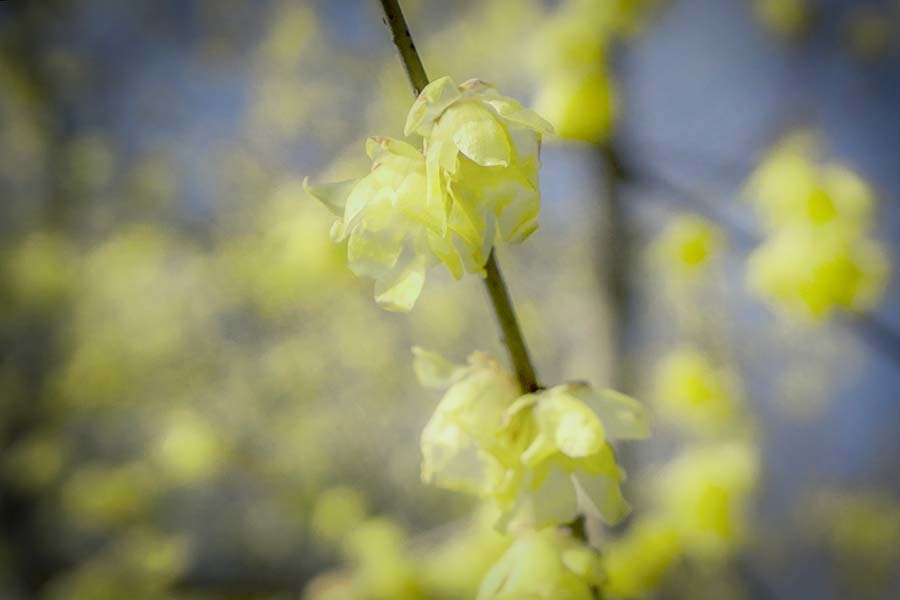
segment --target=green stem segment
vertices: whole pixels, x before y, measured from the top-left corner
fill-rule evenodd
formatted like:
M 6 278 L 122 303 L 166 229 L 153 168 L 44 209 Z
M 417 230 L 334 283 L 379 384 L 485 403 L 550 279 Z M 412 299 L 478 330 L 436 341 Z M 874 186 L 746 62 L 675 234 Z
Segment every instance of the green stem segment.
M 527 347 L 516 316 L 512 302 L 494 254 L 492 249 L 485 265 L 486 275 L 484 282 L 503 334 L 503 341 L 506 346 L 515 370 L 519 384 L 524 392 L 531 392 L 541 389 L 528 353 Z
M 486 275 L 484 282 L 502 332 L 503 339 L 514 367 L 521 389 L 525 392 L 533 392 L 540 388 L 510 297 L 494 254 L 492 250 L 485 265 Z M 416 49 L 404 16 L 397 0 L 381 0 L 385 16 L 384 21 L 391 31 L 394 43 L 399 51 L 402 61 L 415 95 L 418 96 L 429 82 L 426 72 Z

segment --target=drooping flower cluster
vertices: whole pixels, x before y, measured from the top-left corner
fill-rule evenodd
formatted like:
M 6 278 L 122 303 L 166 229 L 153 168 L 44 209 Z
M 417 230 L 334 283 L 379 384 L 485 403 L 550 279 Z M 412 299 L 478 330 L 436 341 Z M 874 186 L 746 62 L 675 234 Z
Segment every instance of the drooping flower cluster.
M 584 513 L 613 524 L 629 511 L 618 486 L 625 475 L 616 462 L 610 441 L 646 438 L 648 434 L 647 418 L 641 405 L 633 399 L 610 390 L 597 391 L 584 384 L 566 384 L 523 395 L 514 379 L 489 354 L 473 353 L 467 366 L 455 365 L 430 352 L 416 349 L 415 368 L 422 385 L 447 391 L 422 433 L 423 479 L 438 486 L 470 493 L 491 500 L 503 513 L 499 526 L 510 529 L 568 523 Z
M 415 101 L 408 116 L 404 133 L 424 136 L 425 154 L 405 142 L 388 138 L 370 138 L 366 143 L 373 170 L 361 179 L 326 185 L 306 185 L 307 191 L 328 206 L 340 219 L 331 230 L 334 241 L 347 241 L 349 267 L 358 275 L 371 277 L 376 280 L 375 299 L 385 309 L 405 312 L 412 308 L 421 291 L 428 268 L 442 262 L 457 279 L 465 272 L 483 275 L 484 265 L 498 236 L 506 242 L 520 242 L 535 230 L 540 203 L 538 176 L 541 135 L 552 130 L 544 120 L 483 82 L 471 80 L 457 86 L 448 76 L 430 83 Z
M 843 165 L 819 161 L 818 143 L 811 135 L 793 135 L 777 147 L 755 172 L 747 187 L 756 209 L 768 232 L 767 239 L 749 257 L 747 280 L 750 289 L 784 312 L 814 319 L 824 318 L 836 308 L 864 312 L 877 304 L 884 292 L 888 274 L 888 262 L 882 245 L 869 237 L 875 198 L 873 190 L 855 173 Z

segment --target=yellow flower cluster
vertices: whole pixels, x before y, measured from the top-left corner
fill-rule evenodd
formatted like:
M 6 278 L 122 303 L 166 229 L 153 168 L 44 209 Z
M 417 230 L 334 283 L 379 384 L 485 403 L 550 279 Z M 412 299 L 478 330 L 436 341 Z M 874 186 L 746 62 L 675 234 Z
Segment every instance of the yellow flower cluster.
M 523 395 L 513 377 L 488 354 L 474 353 L 466 366 L 455 365 L 432 353 L 415 348 L 415 368 L 422 385 L 447 391 L 422 433 L 423 481 L 490 499 L 502 512 L 499 525 L 506 529 L 567 523 L 584 513 L 614 524 L 629 511 L 618 486 L 625 475 L 616 463 L 609 441 L 645 438 L 648 434 L 647 416 L 639 402 L 610 390 L 597 391 L 584 384 L 567 384 Z
M 747 188 L 756 210 L 768 231 L 768 237 L 751 255 L 748 263 L 747 284 L 752 291 L 786 313 L 820 320 L 838 308 L 855 311 L 868 311 L 879 301 L 884 291 L 888 275 L 888 261 L 882 245 L 869 237 L 875 197 L 871 189 L 855 172 L 840 164 L 821 163 L 816 140 L 808 134 L 793 135 L 776 147 L 752 176 Z
M 425 138 L 425 154 L 405 142 L 388 138 L 369 138 L 366 149 L 372 162 L 372 171 L 361 179 L 326 185 L 305 185 L 308 192 L 320 200 L 340 218 L 331 231 L 334 241 L 347 241 L 349 266 L 355 274 L 375 278 L 375 300 L 387 310 L 409 312 L 420 294 L 427 268 L 442 262 L 457 279 L 465 272 L 484 275 L 484 266 L 497 236 L 508 242 L 520 242 L 535 230 L 540 201 L 538 185 L 539 154 L 542 135 L 551 131 L 550 124 L 485 83 L 473 79 L 458 86 L 447 76 L 430 83 L 417 98 L 408 114 L 405 135 L 418 134 Z

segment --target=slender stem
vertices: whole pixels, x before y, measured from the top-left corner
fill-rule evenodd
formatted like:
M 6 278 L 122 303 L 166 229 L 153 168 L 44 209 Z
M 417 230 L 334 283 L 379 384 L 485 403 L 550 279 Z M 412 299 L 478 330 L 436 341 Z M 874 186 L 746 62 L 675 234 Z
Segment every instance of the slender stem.
M 513 305 L 494 254 L 492 250 L 485 265 L 486 275 L 484 282 L 503 335 L 503 341 L 506 346 L 515 370 L 520 386 L 524 392 L 533 392 L 540 388 L 514 309 Z
M 502 332 L 502 338 L 514 367 L 519 385 L 524 392 L 532 392 L 540 388 L 515 311 L 498 263 L 492 250 L 485 265 L 486 275 L 484 282 Z M 428 78 L 397 0 L 380 0 L 385 14 L 384 21 L 391 31 L 394 43 L 398 50 L 416 97 L 428 83 Z

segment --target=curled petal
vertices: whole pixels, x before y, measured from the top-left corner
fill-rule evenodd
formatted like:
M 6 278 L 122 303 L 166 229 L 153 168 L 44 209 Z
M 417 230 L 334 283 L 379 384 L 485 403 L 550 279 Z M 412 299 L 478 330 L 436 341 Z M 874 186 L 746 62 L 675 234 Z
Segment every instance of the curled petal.
M 454 82 L 448 75 L 433 81 L 426 86 L 419 95 L 410 110 L 404 128 L 404 135 L 408 136 L 415 132 L 421 135 L 427 135 L 433 123 L 445 109 L 455 102 L 461 95 Z

